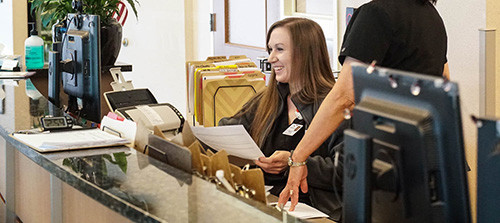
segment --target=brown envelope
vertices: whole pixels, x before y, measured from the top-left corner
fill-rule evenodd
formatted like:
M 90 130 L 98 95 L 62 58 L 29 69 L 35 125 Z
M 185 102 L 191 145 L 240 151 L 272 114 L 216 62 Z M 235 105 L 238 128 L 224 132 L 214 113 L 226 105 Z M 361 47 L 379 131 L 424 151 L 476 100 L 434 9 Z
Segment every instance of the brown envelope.
M 203 168 L 203 172 L 201 173 L 205 176 L 210 177 L 214 176 L 212 169 L 212 165 L 211 158 L 208 156 L 204 154 L 200 154 L 200 157 L 202 162 Z
M 241 59 L 245 59 L 248 57 L 245 55 L 230 55 L 228 60 L 234 60 Z
M 231 173 L 232 173 L 233 180 L 236 184 L 241 185 L 243 184 L 243 179 L 242 172 L 240 168 L 241 167 L 235 166 L 237 165 L 230 164 Z
M 234 182 L 231 176 L 231 171 L 229 163 L 228 156 L 227 152 L 224 150 L 220 150 L 222 151 L 219 151 L 211 157 L 212 165 L 212 172 L 214 176 L 217 170 L 223 170 L 224 172 L 224 176 L 229 183 L 232 185 L 234 190 Z
M 233 116 L 236 112 L 240 110 L 243 105 L 257 93 L 265 88 L 265 80 L 263 79 L 264 75 L 259 71 L 252 71 L 239 78 L 231 78 L 227 77 L 219 79 L 209 79 L 203 81 L 203 87 L 202 92 L 203 104 L 202 108 L 203 124 L 206 127 L 217 126 L 218 122 L 221 118 Z
M 202 109 L 203 105 L 203 93 L 202 77 L 208 73 L 211 75 L 224 75 L 226 72 L 237 73 L 237 65 L 225 65 L 221 66 L 204 68 L 197 69 L 194 74 L 194 107 L 195 105 L 194 111 L 197 122 L 201 125 L 203 125 L 203 113 Z
M 201 147 L 202 147 L 198 141 L 196 141 L 192 143 L 188 148 L 191 152 L 192 156 L 192 169 L 193 169 L 199 172 L 198 173 L 202 174 L 204 173 L 203 168 L 203 164 L 201 156 Z
M 148 136 L 151 132 L 141 121 L 137 121 L 137 127 L 135 139 L 134 148 L 135 149 L 140 152 L 143 153 L 147 154 L 146 148 L 148 141 Z
M 264 178 L 262 170 L 258 168 L 253 168 L 255 169 L 251 169 L 242 171 L 243 181 L 243 186 L 244 184 L 247 188 L 255 190 L 256 193 L 253 199 L 264 203 L 267 204 L 264 180 Z

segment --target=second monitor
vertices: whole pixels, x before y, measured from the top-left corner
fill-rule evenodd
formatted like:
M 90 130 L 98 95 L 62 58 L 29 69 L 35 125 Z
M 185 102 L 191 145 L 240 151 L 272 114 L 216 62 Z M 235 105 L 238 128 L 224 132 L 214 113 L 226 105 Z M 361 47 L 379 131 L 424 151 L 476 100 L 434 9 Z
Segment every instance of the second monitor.
M 362 64 L 353 65 L 353 78 L 356 106 L 352 114 L 353 129 L 345 132 L 344 171 L 344 222 L 471 222 L 464 150 L 458 87 L 455 83 L 445 81 L 441 78 L 389 69 L 370 67 Z

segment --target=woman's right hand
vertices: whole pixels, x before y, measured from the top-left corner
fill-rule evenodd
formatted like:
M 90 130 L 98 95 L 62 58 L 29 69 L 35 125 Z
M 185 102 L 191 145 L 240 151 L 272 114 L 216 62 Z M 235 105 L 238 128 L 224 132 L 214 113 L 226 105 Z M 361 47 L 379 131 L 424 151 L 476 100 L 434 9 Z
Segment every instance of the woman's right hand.
M 261 157 L 257 160 L 255 160 L 255 164 L 257 165 L 263 170 L 268 173 L 274 174 L 278 174 L 288 168 L 288 157 L 290 156 L 290 152 L 288 151 L 277 150 L 269 157 Z

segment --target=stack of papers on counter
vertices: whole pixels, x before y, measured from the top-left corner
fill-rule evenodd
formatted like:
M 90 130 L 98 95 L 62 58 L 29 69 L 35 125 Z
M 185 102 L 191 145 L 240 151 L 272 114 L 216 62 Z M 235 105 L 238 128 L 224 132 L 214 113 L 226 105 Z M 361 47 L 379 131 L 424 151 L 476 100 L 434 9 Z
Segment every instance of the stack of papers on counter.
M 34 72 L 6 72 L 0 71 L 0 79 L 24 79 L 29 77 L 36 73 Z
M 16 133 L 12 134 L 12 137 L 40 152 L 48 152 L 68 150 L 91 148 L 106 147 L 124 145 L 130 142 L 129 141 L 96 128 L 94 129 L 75 129 L 67 131 L 49 132 L 44 132 L 37 134 L 30 134 Z
M 302 203 L 299 202 L 296 206 L 294 211 L 288 211 L 290 208 L 291 202 L 289 201 L 285 204 L 283 209 L 287 211 L 288 213 L 289 214 L 297 218 L 303 219 L 316 218 L 328 218 L 329 216 L 322 212 L 306 204 Z M 277 202 L 273 202 L 275 203 L 271 203 L 271 205 L 277 205 Z

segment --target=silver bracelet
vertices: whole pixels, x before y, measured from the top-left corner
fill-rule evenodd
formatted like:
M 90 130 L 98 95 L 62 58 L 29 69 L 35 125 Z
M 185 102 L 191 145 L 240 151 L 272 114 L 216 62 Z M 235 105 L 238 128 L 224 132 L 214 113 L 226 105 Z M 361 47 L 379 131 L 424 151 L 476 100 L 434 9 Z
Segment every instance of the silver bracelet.
M 293 151 L 295 150 L 291 150 L 291 153 L 288 159 L 288 166 L 302 166 L 306 165 L 307 161 L 308 160 L 306 160 L 302 162 L 294 162 L 292 159 Z

